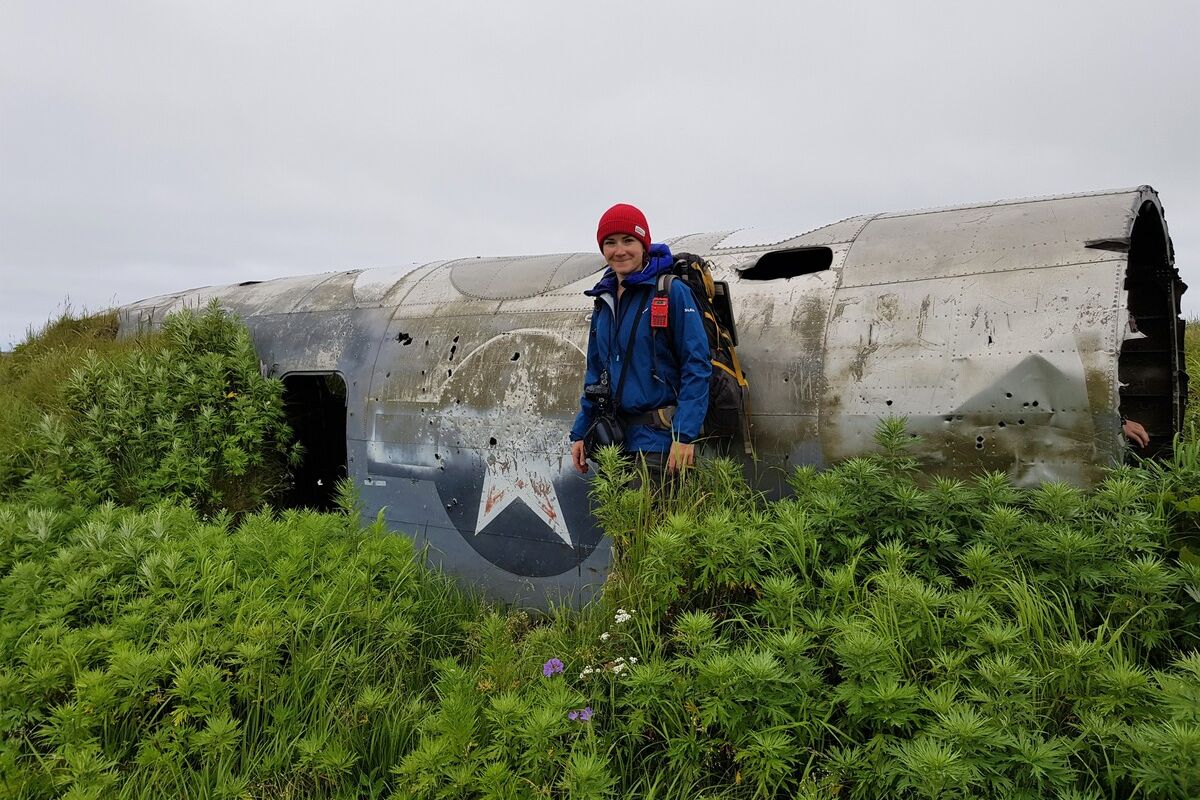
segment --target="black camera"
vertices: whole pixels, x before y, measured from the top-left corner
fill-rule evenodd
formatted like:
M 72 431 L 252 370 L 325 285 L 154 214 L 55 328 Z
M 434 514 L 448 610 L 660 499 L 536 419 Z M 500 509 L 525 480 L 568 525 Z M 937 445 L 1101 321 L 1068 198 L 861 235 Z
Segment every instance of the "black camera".
M 593 405 L 593 420 L 583 438 L 586 455 L 592 459 L 599 448 L 611 445 L 623 447 L 625 440 L 624 428 L 615 412 L 609 376 L 606 370 L 601 375 L 598 383 L 584 385 L 584 395 Z
M 599 382 L 585 385 L 584 390 L 585 397 L 592 403 L 597 416 L 612 414 L 612 398 L 611 387 L 607 370 L 601 374 Z

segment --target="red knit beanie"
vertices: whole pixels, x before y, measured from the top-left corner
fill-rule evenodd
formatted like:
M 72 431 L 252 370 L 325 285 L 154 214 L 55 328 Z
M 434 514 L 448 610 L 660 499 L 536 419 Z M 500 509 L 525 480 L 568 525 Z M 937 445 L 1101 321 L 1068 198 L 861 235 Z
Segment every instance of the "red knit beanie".
M 600 219 L 597 232 L 597 241 L 602 251 L 604 238 L 616 233 L 626 233 L 639 240 L 647 251 L 650 249 L 651 243 L 650 231 L 644 214 L 637 208 L 631 205 L 621 203 L 613 206 L 606 211 Z

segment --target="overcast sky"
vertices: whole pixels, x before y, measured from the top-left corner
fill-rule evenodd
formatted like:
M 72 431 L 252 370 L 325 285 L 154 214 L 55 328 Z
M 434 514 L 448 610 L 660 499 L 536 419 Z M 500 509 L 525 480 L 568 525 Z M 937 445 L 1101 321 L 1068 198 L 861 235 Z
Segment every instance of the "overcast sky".
M 192 286 L 467 256 L 591 250 L 597 216 L 614 201 L 633 202 L 647 212 L 654 238 L 752 225 L 801 231 L 854 214 L 1150 184 L 1160 191 L 1184 280 L 1195 287 L 1183 298 L 1187 316 L 1200 314 L 1200 2 L 1058 2 L 830 3 L 770 2 L 377 2 L 74 2 L 0 0 L 0 348 L 6 349 L 63 307 L 97 309 Z

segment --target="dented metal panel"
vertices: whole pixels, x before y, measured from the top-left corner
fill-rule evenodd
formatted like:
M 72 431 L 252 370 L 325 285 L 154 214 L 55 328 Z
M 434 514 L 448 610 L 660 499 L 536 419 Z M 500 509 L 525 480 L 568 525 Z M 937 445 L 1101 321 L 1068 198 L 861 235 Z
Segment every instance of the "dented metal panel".
M 698 233 L 669 240 L 674 249 L 708 256 L 718 280 L 729 281 L 739 327 L 741 357 L 751 380 L 755 458 L 746 462 L 747 475 L 766 491 L 784 491 L 787 472 L 796 464 L 826 464 L 872 450 L 876 425 L 885 416 L 905 416 L 925 472 L 964 477 L 984 469 L 1002 470 L 1024 485 L 1051 479 L 1090 485 L 1123 456 L 1118 408 L 1137 409 L 1159 449 L 1168 445 L 1183 413 L 1182 324 L 1178 318 L 1179 283 L 1157 195 L 1148 187 L 1118 191 L 854 217 L 821 227 Z M 567 429 L 578 405 L 592 300 L 581 293 L 594 283 L 604 263 L 594 252 L 511 258 L 464 259 L 190 291 L 144 301 L 121 309 L 123 333 L 158 324 L 167 311 L 216 298 L 245 317 L 267 370 L 273 374 L 337 372 L 345 378 L 348 469 L 367 507 L 426 547 L 431 560 L 497 597 L 540 603 L 588 598 L 602 583 L 612 553 L 588 511 L 587 482 L 568 463 Z

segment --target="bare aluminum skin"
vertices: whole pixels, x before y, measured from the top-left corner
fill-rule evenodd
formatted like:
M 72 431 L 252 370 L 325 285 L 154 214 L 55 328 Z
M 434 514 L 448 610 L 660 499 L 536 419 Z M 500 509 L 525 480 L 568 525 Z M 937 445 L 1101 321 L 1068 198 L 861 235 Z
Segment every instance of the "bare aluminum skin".
M 1118 405 L 1135 406 L 1160 450 L 1180 426 L 1187 383 L 1181 359 L 1180 283 L 1156 192 L 1142 188 L 856 217 L 805 232 L 724 231 L 669 239 L 674 252 L 694 252 L 711 260 L 716 278 L 730 283 L 753 405 L 754 459 L 747 459 L 747 476 L 768 491 L 784 491 L 784 476 L 798 464 L 824 465 L 872 451 L 876 424 L 885 416 L 905 416 L 927 472 L 964 478 L 984 470 L 1001 470 L 1022 485 L 1054 480 L 1090 486 L 1124 455 Z M 143 300 L 120 309 L 122 335 L 158 326 L 167 313 L 216 299 L 247 322 L 267 375 L 338 372 L 347 384 L 347 465 L 370 515 L 382 510 L 389 525 L 427 547 L 431 561 L 493 597 L 539 605 L 587 601 L 604 581 L 612 549 L 588 511 L 588 480 L 571 468 L 567 433 L 579 402 L 592 300 L 584 295 L 605 265 L 598 252 L 507 258 L 471 258 L 204 288 Z M 754 279 L 765 255 L 786 263 L 822 252 L 828 247 L 828 268 L 792 277 Z M 1130 293 L 1137 294 L 1138 314 L 1149 336 L 1131 330 Z

